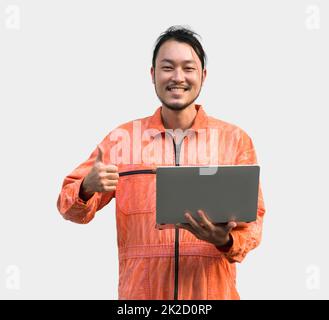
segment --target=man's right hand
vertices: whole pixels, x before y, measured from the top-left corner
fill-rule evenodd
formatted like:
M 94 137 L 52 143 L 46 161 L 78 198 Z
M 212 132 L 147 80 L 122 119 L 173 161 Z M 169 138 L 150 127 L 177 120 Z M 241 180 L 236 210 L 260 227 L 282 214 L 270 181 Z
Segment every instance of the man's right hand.
M 79 194 L 80 198 L 86 201 L 92 197 L 95 192 L 108 192 L 115 191 L 118 183 L 119 175 L 118 171 L 118 167 L 114 165 L 105 165 L 103 162 L 103 152 L 101 148 L 97 145 L 98 153 L 95 162 L 91 170 L 88 174 L 84 179 L 80 189 L 80 193 Z

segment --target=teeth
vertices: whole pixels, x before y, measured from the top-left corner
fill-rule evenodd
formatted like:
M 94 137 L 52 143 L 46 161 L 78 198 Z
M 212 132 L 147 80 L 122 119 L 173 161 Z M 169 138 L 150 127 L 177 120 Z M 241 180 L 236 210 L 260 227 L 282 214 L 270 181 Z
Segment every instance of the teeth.
M 176 91 L 181 90 L 185 91 L 188 89 L 183 88 L 173 87 L 168 89 L 171 91 L 174 90 Z

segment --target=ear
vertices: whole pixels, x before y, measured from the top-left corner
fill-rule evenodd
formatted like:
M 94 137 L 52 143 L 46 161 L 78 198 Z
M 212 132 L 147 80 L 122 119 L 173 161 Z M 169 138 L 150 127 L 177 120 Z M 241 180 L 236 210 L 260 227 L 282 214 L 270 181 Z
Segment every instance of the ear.
M 203 85 L 207 75 L 207 70 L 205 67 L 202 73 L 203 77 L 202 84 Z
M 154 71 L 153 65 L 150 70 L 152 81 L 153 84 L 155 84 L 155 77 L 154 79 L 155 73 L 154 75 L 155 69 Z

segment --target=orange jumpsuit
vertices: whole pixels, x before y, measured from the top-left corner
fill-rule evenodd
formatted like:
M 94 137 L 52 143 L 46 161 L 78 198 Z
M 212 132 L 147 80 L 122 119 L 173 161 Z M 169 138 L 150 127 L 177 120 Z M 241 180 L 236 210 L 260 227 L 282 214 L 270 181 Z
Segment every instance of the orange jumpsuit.
M 95 149 L 89 158 L 65 178 L 57 204 L 58 209 L 64 218 L 77 223 L 89 223 L 94 217 L 96 212 L 104 207 L 114 196 L 116 200 L 117 239 L 119 258 L 119 299 L 173 299 L 175 291 L 177 299 L 240 299 L 236 287 L 236 262 L 241 262 L 249 251 L 256 247 L 261 240 L 262 224 L 265 209 L 261 189 L 259 189 L 257 220 L 243 227 L 237 227 L 231 233 L 234 242 L 228 252 L 221 251 L 212 244 L 198 239 L 187 230 L 179 229 L 179 238 L 175 238 L 175 229 L 158 230 L 155 226 L 155 195 L 156 175 L 150 173 L 157 165 L 220 165 L 257 164 L 254 146 L 249 136 L 239 127 L 206 115 L 201 105 L 195 105 L 198 111 L 194 122 L 189 130 L 192 134 L 183 138 L 178 159 L 174 142 L 167 138 L 161 117 L 161 106 L 152 116 L 126 123 L 109 133 L 100 144 L 103 149 L 104 163 L 117 165 L 120 173 L 119 182 L 115 192 L 96 193 L 86 202 L 79 198 L 80 185 L 94 163 L 98 151 Z M 175 252 L 179 247 L 179 269 L 175 268 Z M 200 149 L 190 147 L 197 145 L 200 141 Z

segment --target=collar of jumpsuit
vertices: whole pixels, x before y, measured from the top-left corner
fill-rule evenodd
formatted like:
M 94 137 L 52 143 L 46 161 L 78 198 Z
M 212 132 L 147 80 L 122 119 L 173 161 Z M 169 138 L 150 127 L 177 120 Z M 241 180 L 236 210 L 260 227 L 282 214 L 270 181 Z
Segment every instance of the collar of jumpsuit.
M 223 252 L 210 243 L 198 239 L 191 233 L 181 228 L 175 244 L 175 229 L 169 229 L 159 230 L 155 228 L 156 222 L 156 175 L 146 173 L 142 170 L 138 171 L 143 165 L 120 164 L 118 172 L 136 170 L 136 174 L 120 176 L 116 191 L 107 193 L 97 193 L 85 203 L 79 197 L 79 188 L 85 176 L 90 170 L 97 156 L 97 148 L 88 159 L 65 178 L 58 202 L 58 208 L 60 212 L 66 219 L 79 223 L 87 223 L 93 219 L 96 212 L 100 210 L 115 197 L 116 203 L 116 214 L 117 240 L 119 259 L 119 280 L 118 293 L 119 299 L 173 299 L 175 291 L 178 299 L 239 299 L 236 284 L 235 263 L 243 260 L 247 253 L 259 244 L 261 236 L 263 215 L 265 211 L 261 190 L 259 194 L 257 220 L 247 227 L 234 229 L 231 233 L 233 244 L 229 251 Z M 197 135 L 199 129 L 215 128 L 218 132 L 219 138 L 219 145 L 212 149 L 218 149 L 217 158 L 213 158 L 210 164 L 222 165 L 253 164 L 257 163 L 255 151 L 251 139 L 243 130 L 232 124 L 207 116 L 202 107 L 197 105 L 198 112 L 191 128 L 195 130 L 197 139 L 202 137 Z M 161 117 L 161 106 L 152 116 L 140 119 L 142 131 L 149 128 L 156 129 L 161 132 L 166 132 Z M 181 156 L 181 164 L 187 165 L 194 164 L 187 155 L 189 148 L 183 148 Z M 108 135 L 101 143 L 104 153 L 109 153 L 112 146 Z M 119 126 L 133 134 L 133 121 Z M 177 269 L 175 254 L 179 240 L 179 269 Z M 206 147 L 210 150 L 211 139 L 206 135 Z
M 185 137 L 191 137 L 191 135 L 198 135 L 201 130 L 206 130 L 208 127 L 208 117 L 206 113 L 201 105 L 196 104 L 195 106 L 197 113 L 194 119 L 192 126 L 184 131 L 180 129 L 173 130 L 173 129 L 165 129 L 162 119 L 161 114 L 162 107 L 159 107 L 155 112 L 150 118 L 148 123 L 146 129 L 156 130 L 158 132 L 150 137 L 152 140 L 159 137 L 160 134 L 163 138 L 167 133 L 171 138 L 163 143 L 165 144 L 169 144 L 169 148 L 162 150 L 164 153 L 173 148 L 173 140 L 175 143 L 174 151 L 175 155 L 175 159 L 173 159 L 173 163 L 179 164 L 183 164 L 187 165 L 193 163 L 186 163 L 180 161 L 181 147 Z M 170 156 L 172 153 L 170 150 L 169 152 Z M 168 162 L 164 161 L 167 166 Z M 191 161 L 195 164 L 195 161 Z M 195 154 L 197 151 L 195 149 Z
M 208 124 L 208 118 L 202 106 L 200 105 L 195 105 L 197 112 L 196 116 L 192 125 L 190 129 L 193 130 L 197 131 L 199 129 L 206 128 Z M 149 124 L 149 128 L 154 129 L 156 129 L 161 132 L 166 132 L 166 130 L 163 124 L 162 118 L 161 115 L 161 108 L 163 107 L 159 107 L 150 119 Z

